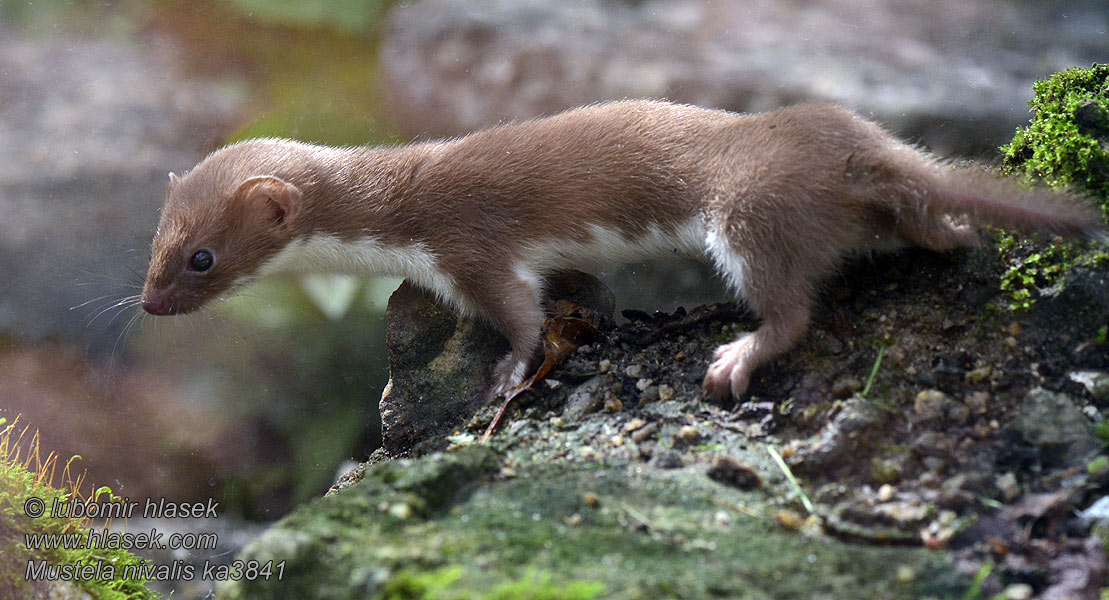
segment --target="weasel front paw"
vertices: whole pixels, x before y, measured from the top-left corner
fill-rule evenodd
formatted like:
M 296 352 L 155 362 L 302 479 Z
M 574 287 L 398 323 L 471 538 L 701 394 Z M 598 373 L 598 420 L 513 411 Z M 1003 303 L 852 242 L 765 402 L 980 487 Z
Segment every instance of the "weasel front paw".
M 490 398 L 495 398 L 506 394 L 521 383 L 524 379 L 530 364 L 526 361 L 515 359 L 511 353 L 499 361 L 493 372 L 493 384 L 489 391 Z
M 731 396 L 738 400 L 744 393 L 748 387 L 753 366 L 750 364 L 754 338 L 751 334 L 745 334 L 735 341 L 721 346 L 716 349 L 713 362 L 708 369 L 703 382 L 703 389 L 705 394 L 719 400 L 724 400 Z

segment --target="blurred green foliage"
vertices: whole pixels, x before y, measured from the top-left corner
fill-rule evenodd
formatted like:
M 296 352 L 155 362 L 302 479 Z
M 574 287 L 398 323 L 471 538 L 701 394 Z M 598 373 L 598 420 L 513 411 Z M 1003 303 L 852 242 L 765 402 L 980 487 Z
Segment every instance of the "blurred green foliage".
M 354 33 L 362 33 L 375 31 L 391 2 L 387 0 L 223 0 L 243 12 L 254 17 L 283 25 L 303 27 L 308 26 L 327 27 Z

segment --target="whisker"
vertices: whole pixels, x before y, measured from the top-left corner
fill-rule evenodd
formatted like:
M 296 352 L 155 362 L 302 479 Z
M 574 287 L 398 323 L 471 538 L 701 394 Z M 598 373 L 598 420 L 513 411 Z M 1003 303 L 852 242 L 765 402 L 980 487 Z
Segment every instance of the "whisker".
M 95 313 L 88 321 L 85 326 L 87 327 L 92 325 L 95 320 L 107 312 L 116 308 L 125 307 L 131 304 L 136 304 L 141 297 L 138 295 L 133 295 L 131 296 L 125 297 L 116 302 L 112 303 Z
M 71 307 L 67 310 L 73 310 L 81 308 L 89 304 L 109 298 L 114 298 L 116 294 L 107 294 L 91 299 Z
M 126 312 L 127 307 L 138 306 L 140 301 L 140 296 L 131 296 L 116 303 L 115 305 L 124 309 L 118 312 L 108 321 L 107 325 L 111 325 L 118 316 Z
M 119 298 L 115 295 L 109 295 L 96 300 L 102 300 L 107 297 L 107 301 L 90 308 L 88 314 L 85 315 L 81 322 L 81 326 L 86 328 L 90 327 L 95 319 L 104 312 L 111 309 L 113 304 L 117 302 L 116 298 Z
M 136 310 L 134 315 L 130 318 L 122 329 L 116 341 L 113 345 L 110 357 L 108 368 L 109 372 L 113 372 L 117 353 L 121 342 L 131 329 L 135 322 L 144 317 L 146 313 L 140 310 Z
M 123 266 L 140 281 L 144 281 L 146 276 L 144 272 L 139 271 L 132 265 L 128 264 Z
M 83 281 L 81 282 L 77 282 L 73 285 L 80 286 L 104 286 L 106 285 L 116 287 L 124 287 L 130 289 L 141 289 L 143 285 L 131 283 L 126 283 L 121 281 L 117 282 L 105 282 Z

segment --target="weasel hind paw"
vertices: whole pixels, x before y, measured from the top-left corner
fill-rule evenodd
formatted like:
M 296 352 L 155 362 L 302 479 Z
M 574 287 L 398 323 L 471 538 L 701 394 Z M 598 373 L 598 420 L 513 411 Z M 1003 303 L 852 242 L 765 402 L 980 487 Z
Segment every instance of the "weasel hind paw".
M 746 392 L 750 379 L 749 357 L 751 349 L 750 336 L 745 336 L 737 341 L 718 347 L 714 354 L 714 360 L 707 370 L 703 384 L 703 389 L 705 394 L 718 400 L 725 400 L 730 396 L 737 400 Z

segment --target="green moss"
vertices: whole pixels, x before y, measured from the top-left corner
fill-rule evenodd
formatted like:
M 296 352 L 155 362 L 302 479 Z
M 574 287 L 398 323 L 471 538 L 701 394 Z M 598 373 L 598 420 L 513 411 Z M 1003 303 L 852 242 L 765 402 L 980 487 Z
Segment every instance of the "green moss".
M 450 566 L 425 572 L 416 572 L 408 570 L 403 570 L 397 573 L 385 587 L 382 596 L 384 600 L 433 600 L 439 597 L 440 593 L 452 585 L 461 575 L 463 569 L 459 566 Z
M 550 573 L 546 572 L 540 573 L 531 572 L 518 581 L 500 584 L 487 595 L 483 596 L 483 600 L 591 600 L 604 593 L 606 586 L 601 582 L 589 581 L 554 582 Z
M 244 550 L 244 559 L 289 561 L 284 581 L 232 581 L 220 589 L 220 598 L 329 598 L 382 598 L 422 600 L 585 599 L 869 597 L 959 597 L 970 583 L 945 564 L 943 556 L 920 549 L 864 546 L 804 537 L 777 527 L 770 518 L 758 518 L 726 508 L 764 503 L 764 491 L 745 492 L 719 485 L 694 469 L 671 473 L 637 473 L 637 466 L 592 464 L 554 466 L 529 462 L 518 465 L 513 479 L 496 478 L 499 456 L 487 446 L 469 446 L 457 453 L 375 465 L 358 484 L 300 508 Z M 898 566 L 918 574 L 912 581 L 897 581 Z M 596 495 L 600 503 L 584 501 L 586 491 Z M 412 510 L 393 510 L 400 505 L 414 506 Z
M 383 600 L 462 600 L 472 598 L 483 600 L 592 600 L 605 592 L 605 584 L 595 581 L 555 581 L 550 572 L 529 571 L 519 580 L 502 583 L 485 593 L 475 596 L 472 588 L 452 589 L 462 575 L 464 567 L 456 565 L 425 571 L 401 570 L 385 586 L 382 595 Z
M 139 565 L 141 561 L 128 551 L 120 549 L 60 548 L 47 548 L 45 544 L 30 544 L 27 536 L 88 536 L 88 523 L 80 519 L 53 517 L 48 514 L 35 518 L 29 518 L 24 509 L 29 499 L 38 498 L 48 510 L 56 502 L 82 502 L 81 498 L 72 490 L 54 488 L 49 481 L 57 462 L 52 455 L 39 461 L 36 434 L 25 445 L 20 442 L 27 430 L 16 431 L 14 422 L 5 426 L 5 419 L 0 419 L 0 502 L 0 566 L 0 597 L 9 598 L 24 597 L 30 584 L 26 579 L 28 562 L 46 561 L 50 565 L 102 565 L 104 574 L 110 566 L 115 577 L 108 580 L 77 580 L 72 582 L 95 600 L 140 600 L 157 598 L 156 594 L 145 587 L 146 579 L 124 579 L 123 574 L 126 567 Z M 104 495 L 111 497 L 111 490 L 101 487 L 93 496 L 94 501 Z M 80 489 L 80 479 L 73 488 Z M 63 472 L 68 473 L 68 464 Z
M 1043 182 L 1053 187 L 1069 187 L 1089 194 L 1109 215 L 1109 65 L 1095 65 L 1088 69 L 1073 68 L 1062 71 L 1034 85 L 1036 96 L 1029 104 L 1034 114 L 1029 126 L 1018 129 L 1011 143 L 1001 148 L 1004 157 L 1003 172 Z M 1006 295 L 1009 311 L 1027 311 L 1045 291 L 1059 288 L 1065 281 L 1066 274 L 1076 266 L 1099 266 L 1109 258 L 1103 250 L 1077 251 L 1074 246 L 1065 243 L 1043 246 L 1019 242 L 1009 234 L 1001 234 L 998 247 L 1006 268 L 999 286 Z
M 1059 291 L 1066 282 L 1068 274 L 1076 267 L 1102 268 L 1109 263 L 1109 254 L 1102 247 L 1082 248 L 1064 240 L 1053 244 L 1039 244 L 1019 239 L 1002 232 L 999 236 L 998 253 L 1006 268 L 1001 275 L 999 287 L 1004 293 L 1005 303 L 1003 307 L 1013 312 L 1027 312 L 1042 296 Z
M 1109 65 L 1102 64 L 1086 69 L 1073 68 L 1062 71 L 1034 85 L 1036 96 L 1030 103 L 1033 113 L 1031 124 L 1018 130 L 1010 145 L 1002 147 L 1005 172 L 1022 174 L 1041 180 L 1053 187 L 1073 186 L 1094 195 L 1109 211 Z
M 1009 234 L 1002 234 L 998 247 L 1003 259 L 1007 266 L 1000 280 L 1000 289 L 1007 294 L 1009 300 L 1008 309 L 1012 311 L 1028 311 L 1041 294 L 1041 290 L 1061 284 L 1064 274 L 1076 263 L 1070 245 L 1051 245 L 1031 251 L 1027 244 L 1022 244 Z

